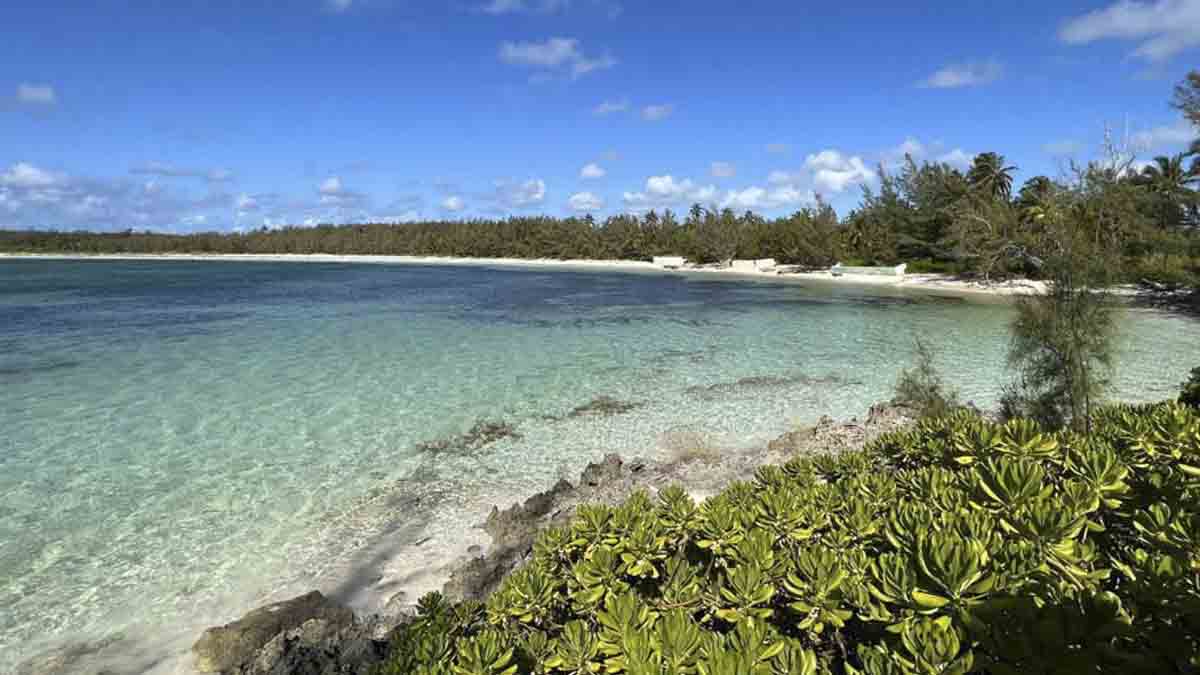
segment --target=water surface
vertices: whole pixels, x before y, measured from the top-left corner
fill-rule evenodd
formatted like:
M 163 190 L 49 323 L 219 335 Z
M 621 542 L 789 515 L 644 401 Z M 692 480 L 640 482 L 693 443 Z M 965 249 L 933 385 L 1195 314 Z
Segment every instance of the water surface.
M 413 600 L 424 568 L 487 538 L 473 528 L 492 503 L 509 504 L 608 452 L 654 456 L 667 452 L 672 434 L 698 433 L 721 445 L 753 444 L 826 414 L 850 418 L 887 397 L 919 334 L 937 346 L 940 366 L 965 398 L 990 406 L 1003 383 L 1008 304 L 935 297 L 917 292 L 678 275 L 537 269 L 255 262 L 0 260 L 0 614 L 0 671 L 37 652 L 68 642 L 99 642 L 94 657 L 124 670 L 169 671 L 201 627 L 230 620 L 255 604 L 317 587 L 366 609 Z M 1200 325 L 1178 316 L 1130 310 L 1116 384 L 1121 398 L 1146 401 L 1172 395 L 1194 360 Z M 521 434 L 480 449 L 438 453 L 417 446 L 461 434 L 482 418 L 508 421 Z M 568 412 L 601 395 L 642 405 L 619 417 L 570 417 Z

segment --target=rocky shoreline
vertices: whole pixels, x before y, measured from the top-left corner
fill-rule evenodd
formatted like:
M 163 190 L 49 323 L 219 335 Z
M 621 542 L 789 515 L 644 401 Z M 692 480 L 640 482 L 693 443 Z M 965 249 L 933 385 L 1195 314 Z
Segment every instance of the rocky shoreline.
M 617 504 L 639 489 L 654 491 L 678 483 L 699 499 L 715 493 L 734 480 L 750 480 L 758 466 L 783 462 L 798 454 L 856 449 L 880 435 L 906 425 L 913 419 L 907 410 L 885 405 L 874 406 L 865 420 L 837 422 L 825 417 L 816 426 L 789 432 L 768 443 L 767 447 L 710 457 L 696 457 L 674 461 L 626 460 L 614 453 L 586 467 L 575 485 L 562 479 L 556 485 L 504 510 L 495 506 L 482 525 L 493 541 L 485 554 L 459 561 L 442 591 L 451 600 L 484 599 L 498 587 L 507 574 L 527 560 L 538 532 L 548 527 L 567 523 L 581 503 Z M 257 609 L 235 622 L 206 630 L 193 647 L 197 671 L 227 675 L 366 674 L 386 656 L 390 632 L 407 620 L 406 615 L 358 618 L 352 611 L 315 592 Z
M 549 489 L 504 509 L 495 506 L 479 526 L 492 538 L 486 552 L 465 557 L 453 563 L 442 591 L 450 600 L 484 599 L 500 585 L 506 575 L 529 558 L 536 535 L 546 527 L 568 523 L 580 503 L 618 504 L 639 489 L 653 493 L 678 483 L 699 500 L 716 493 L 734 480 L 750 480 L 760 465 L 782 463 L 797 455 L 857 449 L 880 435 L 909 424 L 913 418 L 907 410 L 882 403 L 871 408 L 865 420 L 835 421 L 825 416 L 817 425 L 787 432 L 762 447 L 716 453 L 690 453 L 673 460 L 625 459 L 613 453 L 585 468 L 575 484 L 563 479 Z M 359 617 L 349 608 L 316 591 L 255 609 L 236 621 L 207 629 L 192 647 L 195 671 L 228 675 L 366 675 L 387 656 L 391 632 L 408 620 L 408 613 Z M 89 650 L 66 649 L 29 661 L 18 668 L 18 675 L 59 675 L 77 671 Z

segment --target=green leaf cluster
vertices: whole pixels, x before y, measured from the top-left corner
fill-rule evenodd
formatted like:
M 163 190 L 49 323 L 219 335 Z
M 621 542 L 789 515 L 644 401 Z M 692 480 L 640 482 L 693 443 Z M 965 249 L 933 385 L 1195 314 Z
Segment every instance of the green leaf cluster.
M 526 673 L 729 674 L 1155 673 L 1194 672 L 1200 667 L 1200 413 L 1176 402 L 1147 406 L 1102 409 L 1090 433 L 1047 431 L 1026 419 L 997 424 L 965 412 L 925 420 L 907 430 L 884 436 L 858 452 L 795 459 L 781 466 L 763 466 L 751 482 L 737 482 L 699 505 L 679 486 L 652 496 L 640 492 L 621 505 L 581 507 L 568 527 L 545 531 L 528 561 L 485 603 L 450 605 L 437 595 L 423 598 L 417 620 L 398 631 L 385 673 L 484 675 Z

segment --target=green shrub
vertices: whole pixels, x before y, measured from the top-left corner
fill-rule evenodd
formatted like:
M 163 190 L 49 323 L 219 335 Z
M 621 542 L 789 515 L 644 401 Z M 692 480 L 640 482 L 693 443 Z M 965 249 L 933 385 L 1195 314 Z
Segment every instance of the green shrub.
M 937 417 L 949 414 L 960 406 L 957 393 L 946 386 L 934 364 L 934 355 L 932 347 L 919 336 L 915 341 L 916 363 L 913 368 L 902 371 L 896 383 L 893 403 L 913 409 L 923 417 Z
M 1025 419 L 996 424 L 962 411 L 883 437 L 859 452 L 795 459 L 782 466 L 763 466 L 752 483 L 738 482 L 698 505 L 679 487 L 666 488 L 653 499 L 641 492 L 620 506 L 581 507 L 570 526 L 545 531 L 528 562 L 486 602 L 452 606 L 436 595 L 422 599 L 419 618 L 398 633 L 385 673 L 481 675 L 528 673 L 727 674 L 1182 673 L 1200 668 L 1200 415 L 1185 406 L 1170 404 L 1100 409 L 1089 436 L 1070 430 L 1050 432 Z
M 1191 372 L 1189 380 L 1183 384 L 1179 402 L 1194 408 L 1200 408 L 1200 367 L 1196 367 Z

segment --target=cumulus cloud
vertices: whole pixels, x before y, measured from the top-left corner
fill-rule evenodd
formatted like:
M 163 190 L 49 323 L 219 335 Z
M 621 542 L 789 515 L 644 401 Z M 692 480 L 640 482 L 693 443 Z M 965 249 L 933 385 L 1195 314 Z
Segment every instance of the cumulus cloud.
M 967 62 L 947 65 L 916 84 L 922 88 L 956 88 L 986 85 L 999 79 L 1003 73 L 1003 66 L 995 60 L 991 60 L 984 62 Z
M 606 170 L 602 167 L 595 163 L 589 163 L 581 168 L 579 175 L 581 179 L 599 179 L 606 176 Z
M 502 62 L 512 65 L 535 68 L 543 71 L 543 75 L 549 72 L 566 72 L 574 79 L 595 71 L 611 68 L 617 64 L 617 60 L 609 55 L 597 56 L 589 56 L 584 54 L 577 39 L 560 37 L 553 37 L 540 42 L 533 41 L 521 42 L 502 42 L 499 51 L 499 57 Z
M 240 214 L 242 214 L 259 210 L 260 206 L 258 200 L 254 197 L 245 193 L 238 196 L 235 203 L 235 207 Z
M 1197 138 L 1196 130 L 1187 121 L 1181 120 L 1174 124 L 1155 127 L 1134 133 L 1130 140 L 1135 148 L 1145 151 L 1167 146 L 1188 144 Z
M 568 198 L 568 207 L 577 212 L 586 212 L 597 211 L 604 208 L 604 200 L 593 193 L 589 192 L 579 192 Z
M 1131 54 L 1146 61 L 1160 62 L 1188 49 L 1200 46 L 1200 0 L 1157 0 L 1153 2 L 1139 2 L 1132 0 L 1121 0 L 1108 6 L 1068 20 L 1060 28 L 1059 37 L 1062 42 L 1072 45 L 1080 45 L 1106 39 L 1133 41 L 1139 43 Z
M 204 169 L 192 167 L 182 167 L 163 162 L 149 162 L 130 168 L 130 173 L 136 175 L 146 175 L 167 178 L 200 178 L 212 182 L 224 182 L 232 180 L 234 174 L 228 169 L 222 168 Z
M 57 102 L 57 95 L 55 90 L 51 85 L 43 84 L 22 83 L 17 86 L 15 98 L 19 104 L 34 106 L 54 106 Z
M 715 201 L 719 193 L 714 185 L 701 186 L 688 179 L 678 180 L 669 175 L 653 176 L 648 178 L 642 191 L 623 193 L 623 201 L 628 205 L 635 208 L 645 208 L 657 206 L 666 206 L 684 203 L 706 203 Z
M 658 104 L 644 107 L 641 112 L 642 118 L 647 121 L 658 121 L 663 120 L 673 114 L 675 107 L 671 104 Z
M 808 155 L 805 161 L 805 168 L 812 172 L 813 184 L 819 191 L 837 193 L 841 192 L 851 186 L 868 182 L 874 180 L 876 176 L 874 172 L 866 167 L 860 156 L 845 156 L 837 150 L 827 149 L 815 154 Z
M 441 206 L 444 210 L 452 212 L 459 212 L 465 209 L 465 202 L 460 196 L 452 195 L 447 197 L 441 202 Z
M 499 205 L 517 209 L 534 207 L 543 203 L 546 195 L 546 189 L 545 182 L 540 179 L 529 179 L 521 182 L 504 180 L 495 181 L 495 192 L 492 197 Z
M 50 172 L 25 162 L 20 162 L 13 165 L 0 174 L 0 185 L 18 188 L 44 188 L 52 186 L 60 182 L 62 178 Z
M 615 100 L 611 101 L 604 101 L 595 107 L 592 112 L 598 116 L 603 116 L 615 113 L 627 111 L 630 105 L 628 100 Z
M 104 229 L 111 228 L 193 228 L 231 221 L 239 206 L 249 207 L 245 201 L 211 187 L 207 193 L 198 195 L 176 190 L 155 180 L 135 181 L 127 179 L 89 178 L 51 171 L 28 162 L 18 162 L 0 170 L 0 227 L 48 227 Z
M 972 156 L 960 148 L 956 148 L 948 152 L 942 154 L 937 157 L 936 161 L 960 168 L 966 168 L 970 166 L 972 162 Z
M 721 202 L 722 208 L 744 209 L 748 210 L 759 209 L 772 209 L 814 203 L 816 199 L 815 193 L 810 190 L 805 191 L 793 185 L 781 185 L 773 188 L 765 188 L 757 186 L 752 186 L 739 191 L 735 190 L 729 191 Z
M 711 162 L 710 169 L 710 174 L 716 178 L 728 178 L 736 176 L 736 168 L 732 163 L 720 161 Z
M 330 196 L 335 196 L 344 193 L 344 187 L 341 178 L 337 176 L 331 176 L 320 183 L 318 187 L 318 191 L 321 195 Z

